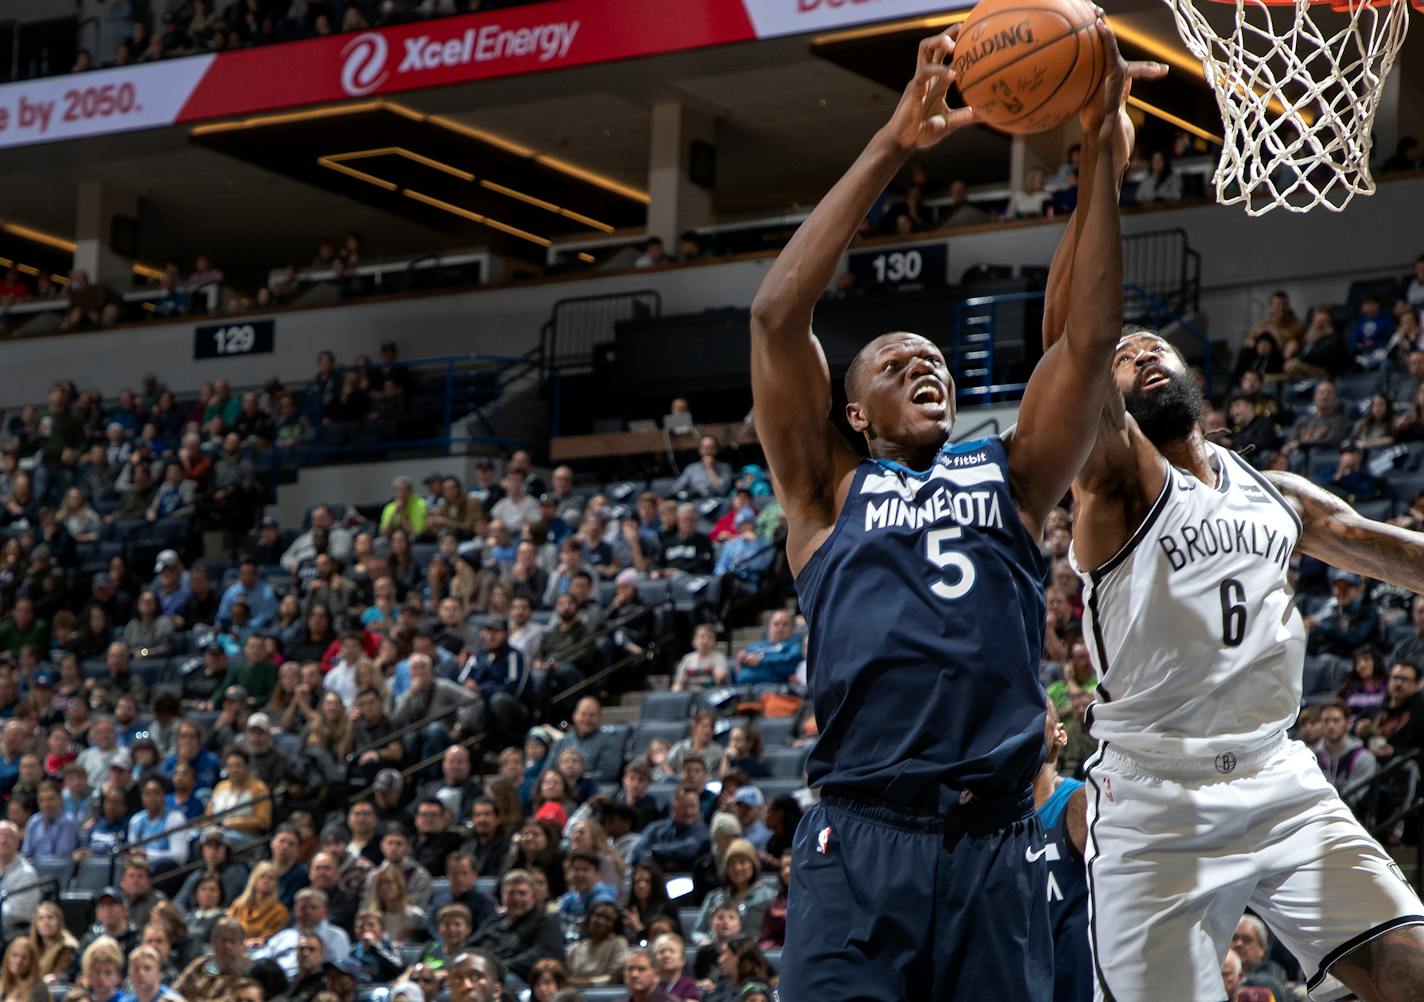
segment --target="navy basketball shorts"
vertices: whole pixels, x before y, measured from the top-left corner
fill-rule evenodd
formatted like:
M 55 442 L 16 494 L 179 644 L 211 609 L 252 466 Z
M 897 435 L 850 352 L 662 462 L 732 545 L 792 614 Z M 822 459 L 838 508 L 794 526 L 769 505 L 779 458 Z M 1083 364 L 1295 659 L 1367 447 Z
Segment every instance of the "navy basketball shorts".
M 1052 1002 L 1054 973 L 1051 925 L 1047 901 L 1047 865 L 1038 861 L 1045 847 L 1030 795 L 1007 802 L 976 802 L 956 809 L 950 816 L 907 813 L 892 807 L 827 794 L 803 816 L 793 842 L 793 862 L 779 994 L 781 1002 L 929 1002 L 978 998 Z

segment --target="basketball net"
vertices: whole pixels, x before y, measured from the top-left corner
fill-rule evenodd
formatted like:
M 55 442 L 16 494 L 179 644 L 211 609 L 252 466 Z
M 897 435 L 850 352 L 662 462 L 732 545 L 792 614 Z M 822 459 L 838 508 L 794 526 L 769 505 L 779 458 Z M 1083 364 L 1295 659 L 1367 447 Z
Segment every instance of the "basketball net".
M 1372 194 L 1376 187 L 1370 171 L 1371 131 L 1387 77 L 1402 46 L 1408 26 L 1409 0 L 1336 0 L 1334 4 L 1300 0 L 1234 0 L 1205 4 L 1227 16 L 1231 25 L 1219 33 L 1191 0 L 1165 0 L 1174 13 L 1180 34 L 1190 51 L 1202 61 L 1206 80 L 1216 94 L 1224 126 L 1224 146 L 1213 178 L 1219 203 L 1242 204 L 1249 215 L 1258 216 L 1278 207 L 1302 213 L 1320 206 L 1340 212 L 1356 194 Z

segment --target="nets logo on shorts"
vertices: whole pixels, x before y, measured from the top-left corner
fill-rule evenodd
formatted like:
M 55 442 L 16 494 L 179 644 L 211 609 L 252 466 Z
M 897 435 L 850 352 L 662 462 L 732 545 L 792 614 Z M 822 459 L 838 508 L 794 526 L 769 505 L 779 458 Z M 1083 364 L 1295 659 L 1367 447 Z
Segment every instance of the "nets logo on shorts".
M 1224 774 L 1228 774 L 1234 771 L 1237 766 L 1237 759 L 1235 755 L 1229 752 L 1217 755 L 1215 759 L 1215 766 L 1218 772 Z

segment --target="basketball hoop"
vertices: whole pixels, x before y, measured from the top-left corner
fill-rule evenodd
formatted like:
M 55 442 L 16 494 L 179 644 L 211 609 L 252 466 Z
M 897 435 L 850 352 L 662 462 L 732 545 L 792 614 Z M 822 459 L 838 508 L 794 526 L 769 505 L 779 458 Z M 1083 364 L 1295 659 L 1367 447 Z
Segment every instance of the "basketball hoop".
M 1372 195 L 1376 186 L 1370 172 L 1371 132 L 1385 81 L 1406 37 L 1410 0 L 1216 0 L 1199 11 L 1192 0 L 1164 0 L 1172 9 L 1181 35 L 1189 50 L 1202 62 L 1206 80 L 1215 92 L 1225 128 L 1222 154 L 1213 179 L 1220 204 L 1242 204 L 1249 215 L 1258 216 L 1278 207 L 1304 213 L 1319 206 L 1340 212 L 1355 195 Z M 1208 10 L 1224 25 L 1219 32 L 1208 19 Z

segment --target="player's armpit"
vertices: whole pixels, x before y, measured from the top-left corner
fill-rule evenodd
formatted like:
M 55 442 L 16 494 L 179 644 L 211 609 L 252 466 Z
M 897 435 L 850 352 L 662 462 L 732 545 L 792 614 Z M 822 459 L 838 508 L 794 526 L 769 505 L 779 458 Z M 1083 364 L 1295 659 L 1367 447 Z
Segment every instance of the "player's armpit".
M 1339 498 L 1296 474 L 1272 471 L 1264 475 L 1298 512 L 1302 521 L 1302 533 L 1298 548 L 1303 552 L 1337 568 L 1393 584 L 1417 593 L 1424 592 L 1424 535 L 1364 517 Z

